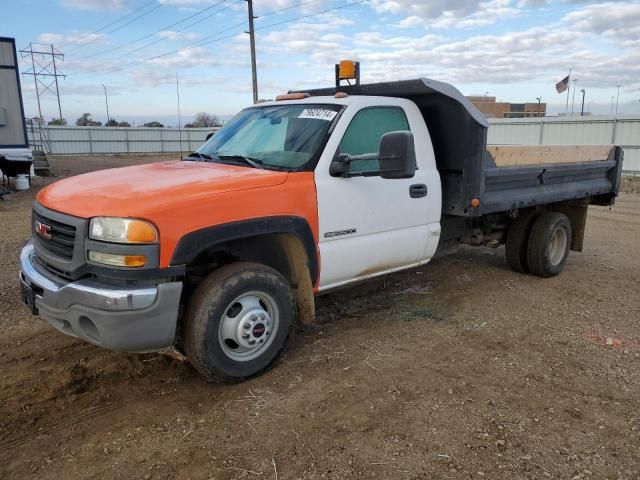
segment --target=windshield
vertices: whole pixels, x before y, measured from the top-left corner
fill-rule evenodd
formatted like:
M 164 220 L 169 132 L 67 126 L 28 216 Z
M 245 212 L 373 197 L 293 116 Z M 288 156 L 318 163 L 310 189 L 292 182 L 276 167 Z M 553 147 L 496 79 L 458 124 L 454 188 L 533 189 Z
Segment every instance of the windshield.
M 318 157 L 325 144 L 328 132 L 341 107 L 337 105 L 320 104 L 314 105 L 281 105 L 249 108 L 240 112 L 228 122 L 192 155 L 200 159 L 223 162 L 236 161 L 244 165 L 257 164 L 265 168 L 290 169 L 299 169 Z

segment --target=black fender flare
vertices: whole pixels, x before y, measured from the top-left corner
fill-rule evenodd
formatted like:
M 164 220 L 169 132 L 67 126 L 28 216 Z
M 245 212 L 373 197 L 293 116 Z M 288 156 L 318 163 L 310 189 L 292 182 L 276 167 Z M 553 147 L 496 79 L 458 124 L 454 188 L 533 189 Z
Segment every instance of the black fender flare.
M 274 216 L 233 222 L 204 228 L 184 235 L 178 242 L 171 259 L 170 266 L 187 265 L 195 260 L 201 253 L 210 248 L 231 241 L 268 234 L 292 234 L 300 240 L 307 254 L 312 283 L 317 283 L 319 272 L 319 265 L 316 241 L 309 224 L 303 217 L 291 216 Z

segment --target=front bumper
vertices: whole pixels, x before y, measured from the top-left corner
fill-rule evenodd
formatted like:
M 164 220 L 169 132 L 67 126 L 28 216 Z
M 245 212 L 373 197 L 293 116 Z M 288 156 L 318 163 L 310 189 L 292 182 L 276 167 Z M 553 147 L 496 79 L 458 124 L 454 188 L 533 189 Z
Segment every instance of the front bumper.
M 134 352 L 160 351 L 171 347 L 174 343 L 182 286 L 182 282 L 171 282 L 139 287 L 113 287 L 88 278 L 68 283 L 50 274 L 37 264 L 33 244 L 29 241 L 22 249 L 20 260 L 21 266 L 20 280 L 22 285 L 23 299 L 31 308 L 34 314 L 38 314 L 54 327 L 63 333 L 80 338 L 104 348 Z

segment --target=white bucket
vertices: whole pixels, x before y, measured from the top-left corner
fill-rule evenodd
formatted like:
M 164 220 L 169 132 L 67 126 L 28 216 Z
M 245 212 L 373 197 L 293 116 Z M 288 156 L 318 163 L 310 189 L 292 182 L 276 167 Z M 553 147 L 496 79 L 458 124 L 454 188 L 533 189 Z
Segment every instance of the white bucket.
M 17 191 L 21 191 L 28 190 L 29 188 L 29 181 L 26 174 L 18 174 L 15 180 L 15 188 Z

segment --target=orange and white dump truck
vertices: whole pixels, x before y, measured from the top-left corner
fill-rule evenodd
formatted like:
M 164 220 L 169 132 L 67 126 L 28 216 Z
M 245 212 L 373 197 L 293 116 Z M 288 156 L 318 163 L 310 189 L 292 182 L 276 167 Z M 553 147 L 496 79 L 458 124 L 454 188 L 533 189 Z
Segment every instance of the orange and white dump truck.
M 294 92 L 243 110 L 184 161 L 173 161 L 95 172 L 62 180 L 40 190 L 33 208 L 33 237 L 22 250 L 20 278 L 24 303 L 58 330 L 106 348 L 135 352 L 181 352 L 205 377 L 234 382 L 260 373 L 281 354 L 294 324 L 314 321 L 314 296 L 342 286 L 424 264 L 451 245 L 505 246 L 507 264 L 516 271 L 547 277 L 561 272 L 570 250 L 581 251 L 588 205 L 612 205 L 618 192 L 623 152 L 617 147 L 486 147 L 488 122 L 452 85 L 424 79 Z

